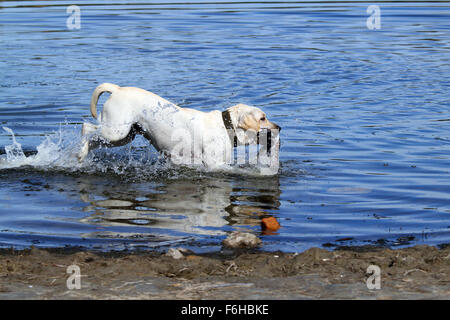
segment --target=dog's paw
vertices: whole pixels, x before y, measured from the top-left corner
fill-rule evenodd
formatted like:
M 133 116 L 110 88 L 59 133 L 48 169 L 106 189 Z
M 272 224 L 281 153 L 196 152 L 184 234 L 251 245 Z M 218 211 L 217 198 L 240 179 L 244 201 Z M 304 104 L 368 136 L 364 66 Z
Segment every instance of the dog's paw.
M 78 161 L 79 163 L 83 162 L 83 161 L 86 157 L 89 151 L 89 147 L 88 143 L 83 143 L 82 147 L 80 151 L 77 155 Z
M 82 163 L 83 162 L 85 157 L 86 157 L 84 154 L 80 153 L 78 153 L 77 158 L 79 163 Z

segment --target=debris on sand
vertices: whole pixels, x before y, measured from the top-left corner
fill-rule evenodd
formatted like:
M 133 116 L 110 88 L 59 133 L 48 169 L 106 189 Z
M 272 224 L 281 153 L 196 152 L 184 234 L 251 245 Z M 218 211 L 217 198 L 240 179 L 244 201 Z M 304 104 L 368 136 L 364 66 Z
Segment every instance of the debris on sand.
M 393 249 L 374 247 L 350 247 L 332 251 L 321 248 L 312 248 L 300 253 L 266 252 L 259 250 L 244 250 L 230 254 L 227 250 L 199 253 L 176 247 L 170 252 L 179 251 L 185 258 L 174 259 L 158 251 L 118 251 L 106 253 L 98 251 L 89 251 L 76 248 L 36 248 L 20 250 L 0 248 L 0 300 L 20 299 L 184 299 L 263 299 L 449 299 L 450 245 L 435 247 L 422 245 L 413 247 Z M 81 287 L 87 290 L 67 290 L 67 282 L 71 275 L 67 273 L 67 267 L 75 264 L 81 267 Z M 373 274 L 367 271 L 370 265 L 377 265 L 381 271 L 381 289 L 368 289 L 367 284 Z
M 235 231 L 230 234 L 223 242 L 223 246 L 230 248 L 252 248 L 260 245 L 261 241 L 256 235 L 249 233 Z
M 184 248 L 169 248 L 169 249 L 165 255 L 166 256 L 172 257 L 174 259 L 183 259 L 185 254 L 190 254 L 193 252 L 189 250 Z

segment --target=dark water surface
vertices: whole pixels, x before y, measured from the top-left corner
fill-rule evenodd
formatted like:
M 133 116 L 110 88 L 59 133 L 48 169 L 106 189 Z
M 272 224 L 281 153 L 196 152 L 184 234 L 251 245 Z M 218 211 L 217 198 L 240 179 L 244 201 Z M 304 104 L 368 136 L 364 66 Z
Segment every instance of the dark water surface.
M 81 29 L 69 30 L 66 25 L 68 1 L 0 1 L 0 122 L 5 129 L 0 131 L 0 246 L 85 246 L 102 249 L 163 248 L 170 245 L 194 246 L 199 250 L 217 249 L 228 232 L 235 230 L 251 231 L 261 236 L 264 250 L 300 251 L 312 246 L 364 245 L 406 246 L 416 244 L 441 244 L 450 242 L 450 2 L 378 3 L 381 11 L 381 30 L 369 30 L 366 25 L 368 3 L 238 2 L 179 3 L 110 1 L 108 5 L 90 1 L 76 1 L 81 11 Z M 271 119 L 281 125 L 281 170 L 274 178 L 240 172 L 212 173 L 176 168 L 159 159 L 144 139 L 139 138 L 131 145 L 112 150 L 98 150 L 81 166 L 74 158 L 80 141 L 81 122 L 92 121 L 88 106 L 93 89 L 103 81 L 147 89 L 181 106 L 204 110 L 223 109 L 239 102 L 262 107 Z M 274 216 L 282 226 L 278 231 L 270 233 L 261 230 L 261 218 Z

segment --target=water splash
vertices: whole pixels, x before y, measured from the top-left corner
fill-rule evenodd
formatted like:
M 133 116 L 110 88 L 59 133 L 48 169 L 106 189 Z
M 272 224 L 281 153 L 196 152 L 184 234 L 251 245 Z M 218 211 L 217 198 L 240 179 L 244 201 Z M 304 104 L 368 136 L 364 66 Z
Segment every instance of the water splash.
M 6 157 L 6 161 L 12 164 L 17 163 L 23 161 L 26 157 L 22 149 L 21 144 L 16 141 L 15 136 L 13 132 L 10 128 L 6 127 L 1 127 L 12 136 L 13 144 L 9 146 L 5 146 Z
M 5 153 L 0 159 L 0 169 L 5 169 L 16 168 L 24 166 L 30 166 L 38 168 L 55 168 L 59 167 L 67 169 L 78 169 L 81 165 L 76 163 L 75 152 L 75 148 L 77 144 L 77 139 L 74 139 L 73 133 L 69 130 L 64 131 L 60 126 L 59 130 L 55 134 L 46 136 L 43 142 L 36 147 L 37 153 L 27 156 L 26 155 L 22 148 L 21 144 L 17 142 L 14 132 L 9 127 L 1 127 L 11 135 L 13 145 L 5 146 Z
M 156 154 L 149 154 L 152 152 L 139 152 L 145 149 L 136 142 L 127 146 L 113 149 L 103 148 L 91 152 L 87 158 L 81 163 L 78 160 L 77 155 L 80 149 L 81 135 L 80 127 L 60 126 L 59 130 L 45 137 L 43 141 L 36 148 L 36 153 L 27 156 L 23 150 L 21 144 L 17 142 L 14 132 L 10 128 L 4 127 L 2 128 L 11 135 L 12 144 L 5 147 L 5 154 L 0 156 L 0 169 L 8 169 L 24 167 L 47 171 L 61 171 L 71 173 L 85 173 L 89 174 L 110 173 L 127 178 L 152 176 L 165 169 L 165 164 L 160 160 Z M 145 176 L 141 176 L 145 171 Z
M 59 130 L 45 137 L 43 141 L 36 147 L 36 153 L 27 156 L 21 145 L 16 139 L 14 131 L 7 127 L 1 127 L 11 136 L 12 144 L 4 147 L 6 153 L 0 156 L 0 170 L 24 167 L 47 171 L 56 171 L 68 173 L 99 174 L 113 174 L 127 180 L 137 181 L 152 180 L 156 178 L 174 178 L 187 177 L 193 178 L 214 173 L 219 174 L 234 174 L 255 176 L 272 174 L 263 167 L 251 166 L 225 166 L 218 171 L 212 172 L 203 166 L 189 167 L 181 167 L 172 164 L 157 153 L 155 149 L 151 147 L 145 139 L 141 137 L 136 138 L 132 143 L 122 147 L 112 148 L 104 147 L 90 152 L 84 161 L 80 163 L 77 157 L 81 143 L 81 129 L 77 126 L 71 127 L 67 125 L 60 125 Z

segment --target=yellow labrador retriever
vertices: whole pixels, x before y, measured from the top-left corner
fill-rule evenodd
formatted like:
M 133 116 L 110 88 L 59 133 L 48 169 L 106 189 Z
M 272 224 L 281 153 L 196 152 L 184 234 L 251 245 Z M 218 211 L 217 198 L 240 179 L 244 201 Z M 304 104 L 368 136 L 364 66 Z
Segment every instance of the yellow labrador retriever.
M 149 91 L 134 87 L 122 87 L 109 83 L 103 83 L 94 90 L 91 100 L 90 110 L 93 117 L 97 118 L 97 103 L 100 95 L 104 92 L 111 93 L 98 118 L 99 124 L 84 123 L 82 129 L 82 145 L 78 156 L 80 163 L 87 155 L 89 150 L 101 146 L 120 146 L 131 142 L 137 133 L 143 135 L 160 152 L 166 155 L 174 162 L 180 164 L 200 164 L 212 168 L 231 162 L 234 146 L 259 143 L 260 132 L 269 130 L 277 136 L 280 129 L 278 125 L 268 120 L 265 113 L 258 108 L 242 104 L 235 105 L 222 112 L 220 111 L 203 112 L 187 108 L 182 108 Z

